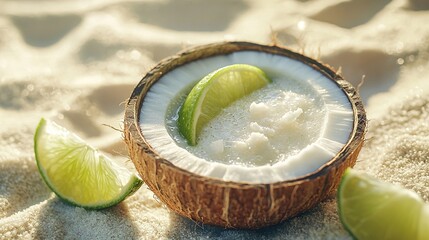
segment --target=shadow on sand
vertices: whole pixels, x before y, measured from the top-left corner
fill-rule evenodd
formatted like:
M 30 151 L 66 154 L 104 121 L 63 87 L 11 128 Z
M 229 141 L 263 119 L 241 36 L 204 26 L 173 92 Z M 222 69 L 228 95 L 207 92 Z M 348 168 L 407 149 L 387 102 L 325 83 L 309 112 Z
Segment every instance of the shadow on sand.
M 337 69 L 341 68 L 342 76 L 356 88 L 358 87 L 364 75 L 364 81 L 359 93 L 365 105 L 367 105 L 369 98 L 377 93 L 386 92 L 397 82 L 400 72 L 400 66 L 397 62 L 397 57 L 388 54 L 378 49 L 361 49 L 363 50 L 343 48 L 345 49 L 340 49 L 334 53 L 321 59 L 326 63 Z
M 138 239 L 138 232 L 136 227 L 128 217 L 129 211 L 127 205 L 123 202 L 113 207 L 102 210 L 86 210 L 82 208 L 69 205 L 61 201 L 58 197 L 51 198 L 40 212 L 38 219 L 38 223 L 36 234 L 37 238 L 44 239 Z

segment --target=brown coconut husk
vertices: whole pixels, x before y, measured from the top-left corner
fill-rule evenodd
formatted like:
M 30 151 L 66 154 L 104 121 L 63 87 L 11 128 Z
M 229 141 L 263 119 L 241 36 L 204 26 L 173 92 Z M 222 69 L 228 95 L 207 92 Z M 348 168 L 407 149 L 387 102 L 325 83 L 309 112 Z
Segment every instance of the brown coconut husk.
M 345 169 L 354 165 L 359 152 L 363 144 L 366 127 L 366 115 L 359 95 L 354 88 L 331 68 L 315 60 L 281 47 L 261 45 L 247 42 L 225 42 L 206 45 L 187 50 L 162 61 L 147 73 L 135 88 L 127 104 L 125 112 L 125 141 L 129 149 L 130 156 L 136 168 L 145 182 L 155 195 L 171 209 L 181 215 L 200 222 L 230 228 L 260 228 L 279 223 L 311 208 L 335 192 Z M 296 179 L 268 184 L 249 184 L 233 182 L 228 182 L 195 174 L 175 166 L 166 159 L 161 158 L 153 148 L 147 142 L 139 126 L 139 115 L 144 98 L 149 89 L 164 74 L 189 62 L 218 55 L 225 55 L 233 52 L 250 50 L 276 54 L 301 61 L 335 82 L 344 92 L 348 97 L 354 110 L 354 126 L 348 142 L 334 158 L 314 172 Z

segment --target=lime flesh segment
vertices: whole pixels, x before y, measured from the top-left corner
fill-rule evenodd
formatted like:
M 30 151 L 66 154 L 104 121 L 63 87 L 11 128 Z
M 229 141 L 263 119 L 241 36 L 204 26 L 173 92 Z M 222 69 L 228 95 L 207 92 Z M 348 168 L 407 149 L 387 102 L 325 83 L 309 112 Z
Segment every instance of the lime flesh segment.
M 143 183 L 139 177 L 128 169 L 102 154 L 86 143 L 79 137 L 53 122 L 42 118 L 36 130 L 34 141 L 35 155 L 39 171 L 45 182 L 58 197 L 71 204 L 90 209 L 100 209 L 109 207 L 115 205 L 137 190 Z
M 197 137 L 205 125 L 225 108 L 233 102 L 268 84 L 271 81 L 262 70 L 254 66 L 243 64 L 234 64 L 219 69 L 207 75 L 195 85 L 187 97 L 179 112 L 178 127 L 180 132 L 185 138 L 190 145 L 197 145 Z
M 361 240 L 370 239 L 429 239 L 429 208 L 419 196 L 413 191 L 391 184 L 382 182 L 367 175 L 362 174 L 355 170 L 347 169 L 343 177 L 338 192 L 338 207 L 341 220 L 346 229 L 356 238 Z

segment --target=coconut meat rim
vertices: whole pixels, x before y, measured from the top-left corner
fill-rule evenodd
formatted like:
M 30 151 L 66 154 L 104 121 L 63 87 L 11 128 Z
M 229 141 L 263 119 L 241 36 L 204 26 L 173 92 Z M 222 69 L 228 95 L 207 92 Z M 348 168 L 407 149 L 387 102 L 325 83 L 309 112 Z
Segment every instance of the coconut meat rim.
M 314 172 L 335 157 L 349 141 L 354 125 L 354 113 L 349 99 L 345 92 L 332 80 L 306 64 L 294 59 L 269 53 L 253 51 L 239 51 L 228 54 L 210 57 L 190 62 L 180 66 L 165 74 L 152 85 L 145 97 L 141 106 L 139 121 L 140 129 L 147 143 L 156 151 L 158 155 L 177 167 L 201 176 L 234 182 L 256 184 L 266 184 L 295 179 Z M 191 85 L 194 84 L 212 71 L 232 64 L 249 64 L 260 68 L 268 74 L 273 71 L 283 73 L 287 78 L 307 85 L 320 95 L 320 98 L 325 109 L 324 119 L 319 120 L 324 122 L 317 140 L 309 144 L 294 155 L 271 165 L 253 166 L 232 165 L 218 162 L 208 161 L 195 155 L 178 145 L 168 132 L 166 121 L 166 114 L 171 102 L 182 92 Z

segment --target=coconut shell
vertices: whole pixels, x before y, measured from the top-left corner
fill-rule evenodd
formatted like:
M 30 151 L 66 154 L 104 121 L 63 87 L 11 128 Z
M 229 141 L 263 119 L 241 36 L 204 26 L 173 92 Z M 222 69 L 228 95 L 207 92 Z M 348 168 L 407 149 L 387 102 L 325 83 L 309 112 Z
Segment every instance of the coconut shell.
M 276 224 L 303 212 L 313 207 L 336 191 L 342 175 L 346 168 L 353 166 L 364 141 L 364 137 L 366 130 L 366 115 L 359 95 L 352 85 L 346 81 L 331 68 L 313 59 L 281 47 L 262 45 L 246 42 L 224 42 L 195 47 L 163 60 L 147 73 L 135 88 L 126 106 L 124 124 L 125 141 L 128 147 L 130 156 L 137 170 L 145 182 L 158 198 L 176 213 L 202 223 L 220 226 L 227 228 L 247 228 L 254 229 Z M 159 78 L 171 70 L 189 62 L 218 55 L 223 55 L 238 51 L 249 51 L 249 50 L 276 54 L 301 61 L 335 82 L 349 98 L 354 112 L 354 125 L 348 142 L 335 157 L 315 171 L 311 173 L 296 179 L 268 184 L 249 184 L 234 182 L 228 182 L 195 174 L 175 166 L 158 155 L 156 150 L 148 144 L 139 126 L 139 116 L 144 98 L 151 86 L 156 83 Z

